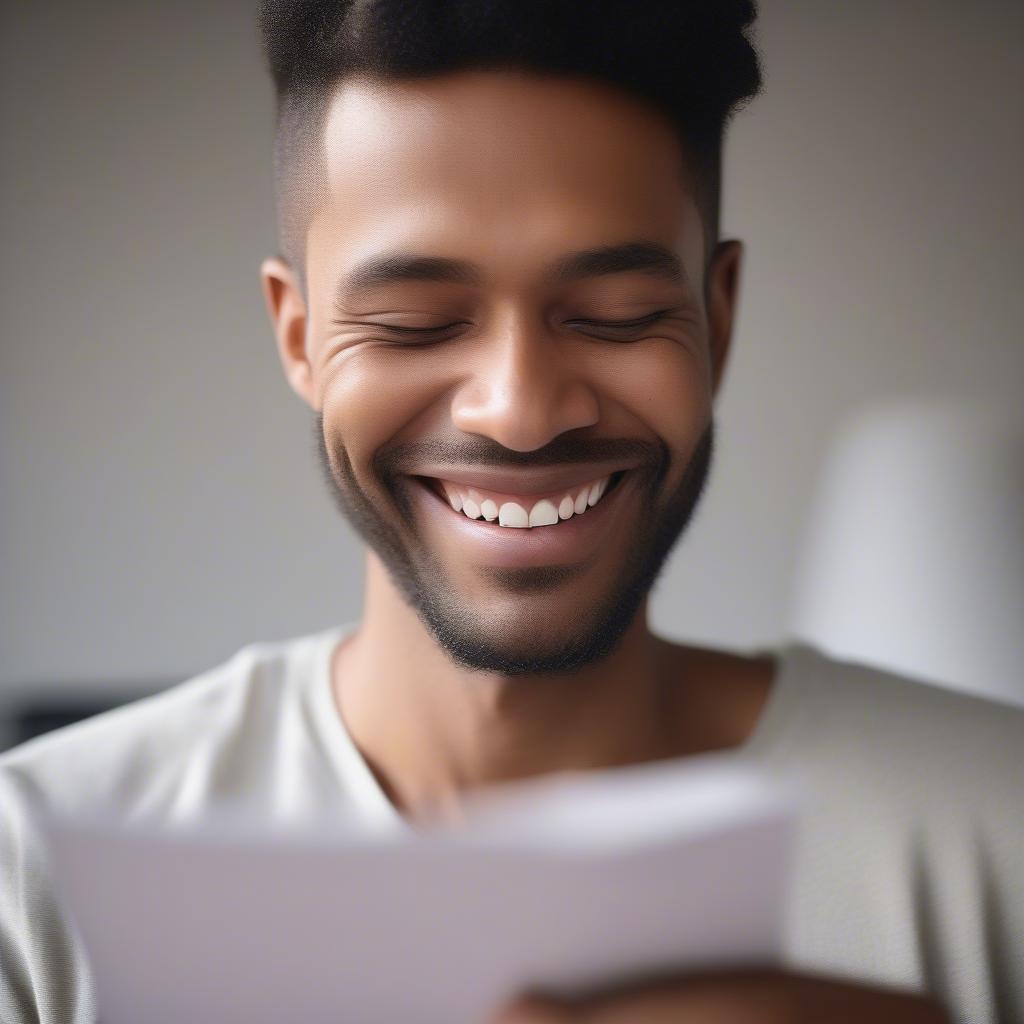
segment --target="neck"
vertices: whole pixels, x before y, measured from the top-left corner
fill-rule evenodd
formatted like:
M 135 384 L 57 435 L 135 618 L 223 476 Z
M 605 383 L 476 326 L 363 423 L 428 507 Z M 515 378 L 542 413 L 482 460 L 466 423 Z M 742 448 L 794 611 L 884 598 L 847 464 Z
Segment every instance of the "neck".
M 507 676 L 471 671 L 451 661 L 398 593 L 380 562 L 371 552 L 367 562 L 365 611 L 359 627 L 336 651 L 331 671 L 336 704 L 350 734 L 393 803 L 406 817 L 458 816 L 459 795 L 480 786 L 558 771 L 607 767 L 671 757 L 682 752 L 678 716 L 683 653 L 697 651 L 674 646 L 651 634 L 646 624 L 646 602 L 611 655 L 572 674 Z M 684 729 L 691 746 L 694 734 Z

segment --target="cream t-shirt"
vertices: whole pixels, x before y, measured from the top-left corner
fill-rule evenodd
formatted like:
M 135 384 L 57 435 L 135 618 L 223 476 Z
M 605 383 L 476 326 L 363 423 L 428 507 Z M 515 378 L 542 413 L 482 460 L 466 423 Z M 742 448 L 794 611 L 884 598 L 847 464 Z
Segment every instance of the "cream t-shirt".
M 794 641 L 778 649 L 778 677 L 756 729 L 744 746 L 713 756 L 752 763 L 772 777 L 797 782 L 808 800 L 799 833 L 786 935 L 789 967 L 934 993 L 957 1021 L 985 1024 L 1024 1022 L 1024 711 L 925 686 L 875 669 L 830 659 L 811 646 Z M 54 898 L 43 845 L 33 825 L 33 811 L 78 812 L 112 807 L 132 821 L 185 821 L 228 805 L 276 821 L 324 820 L 354 814 L 396 828 L 407 827 L 350 738 L 331 696 L 330 661 L 335 646 L 352 627 L 347 625 L 282 642 L 251 644 L 217 667 L 156 695 L 23 744 L 0 757 L 0 1016 L 4 1024 L 93 1024 L 97 1014 L 84 952 Z

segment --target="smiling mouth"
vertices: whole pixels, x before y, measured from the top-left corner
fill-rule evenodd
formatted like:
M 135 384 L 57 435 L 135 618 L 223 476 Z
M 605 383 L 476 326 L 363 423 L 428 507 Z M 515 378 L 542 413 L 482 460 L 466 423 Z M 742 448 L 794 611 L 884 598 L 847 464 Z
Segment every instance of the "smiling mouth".
M 585 514 L 617 487 L 628 470 L 620 470 L 602 477 L 543 495 L 524 496 L 501 493 L 433 477 L 418 476 L 414 478 L 458 513 L 486 528 L 523 529 L 529 530 L 544 527 L 553 527 Z

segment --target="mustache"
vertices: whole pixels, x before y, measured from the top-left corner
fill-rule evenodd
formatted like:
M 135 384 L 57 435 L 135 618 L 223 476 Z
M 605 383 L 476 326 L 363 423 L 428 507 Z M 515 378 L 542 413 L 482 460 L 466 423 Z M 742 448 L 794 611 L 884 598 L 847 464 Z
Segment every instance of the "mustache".
M 627 438 L 576 438 L 561 434 L 542 448 L 526 451 L 510 449 L 487 437 L 476 435 L 454 439 L 438 438 L 403 442 L 377 452 L 372 460 L 375 472 L 382 478 L 415 474 L 417 468 L 425 464 L 480 465 L 497 468 L 538 468 L 559 465 L 624 460 L 656 469 L 666 464 L 669 457 L 668 447 L 662 442 Z

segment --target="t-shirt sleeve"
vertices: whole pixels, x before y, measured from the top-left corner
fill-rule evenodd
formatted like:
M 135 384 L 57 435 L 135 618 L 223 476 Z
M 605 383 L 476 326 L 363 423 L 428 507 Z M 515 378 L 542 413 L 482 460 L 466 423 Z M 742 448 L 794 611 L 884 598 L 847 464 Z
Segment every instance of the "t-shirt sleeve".
M 96 1024 L 96 1015 L 92 987 L 84 951 L 72 924 L 63 912 L 54 888 L 45 845 L 38 823 L 38 802 L 33 799 L 32 785 L 14 769 L 0 767 L 0 1020 L 7 1024 Z

